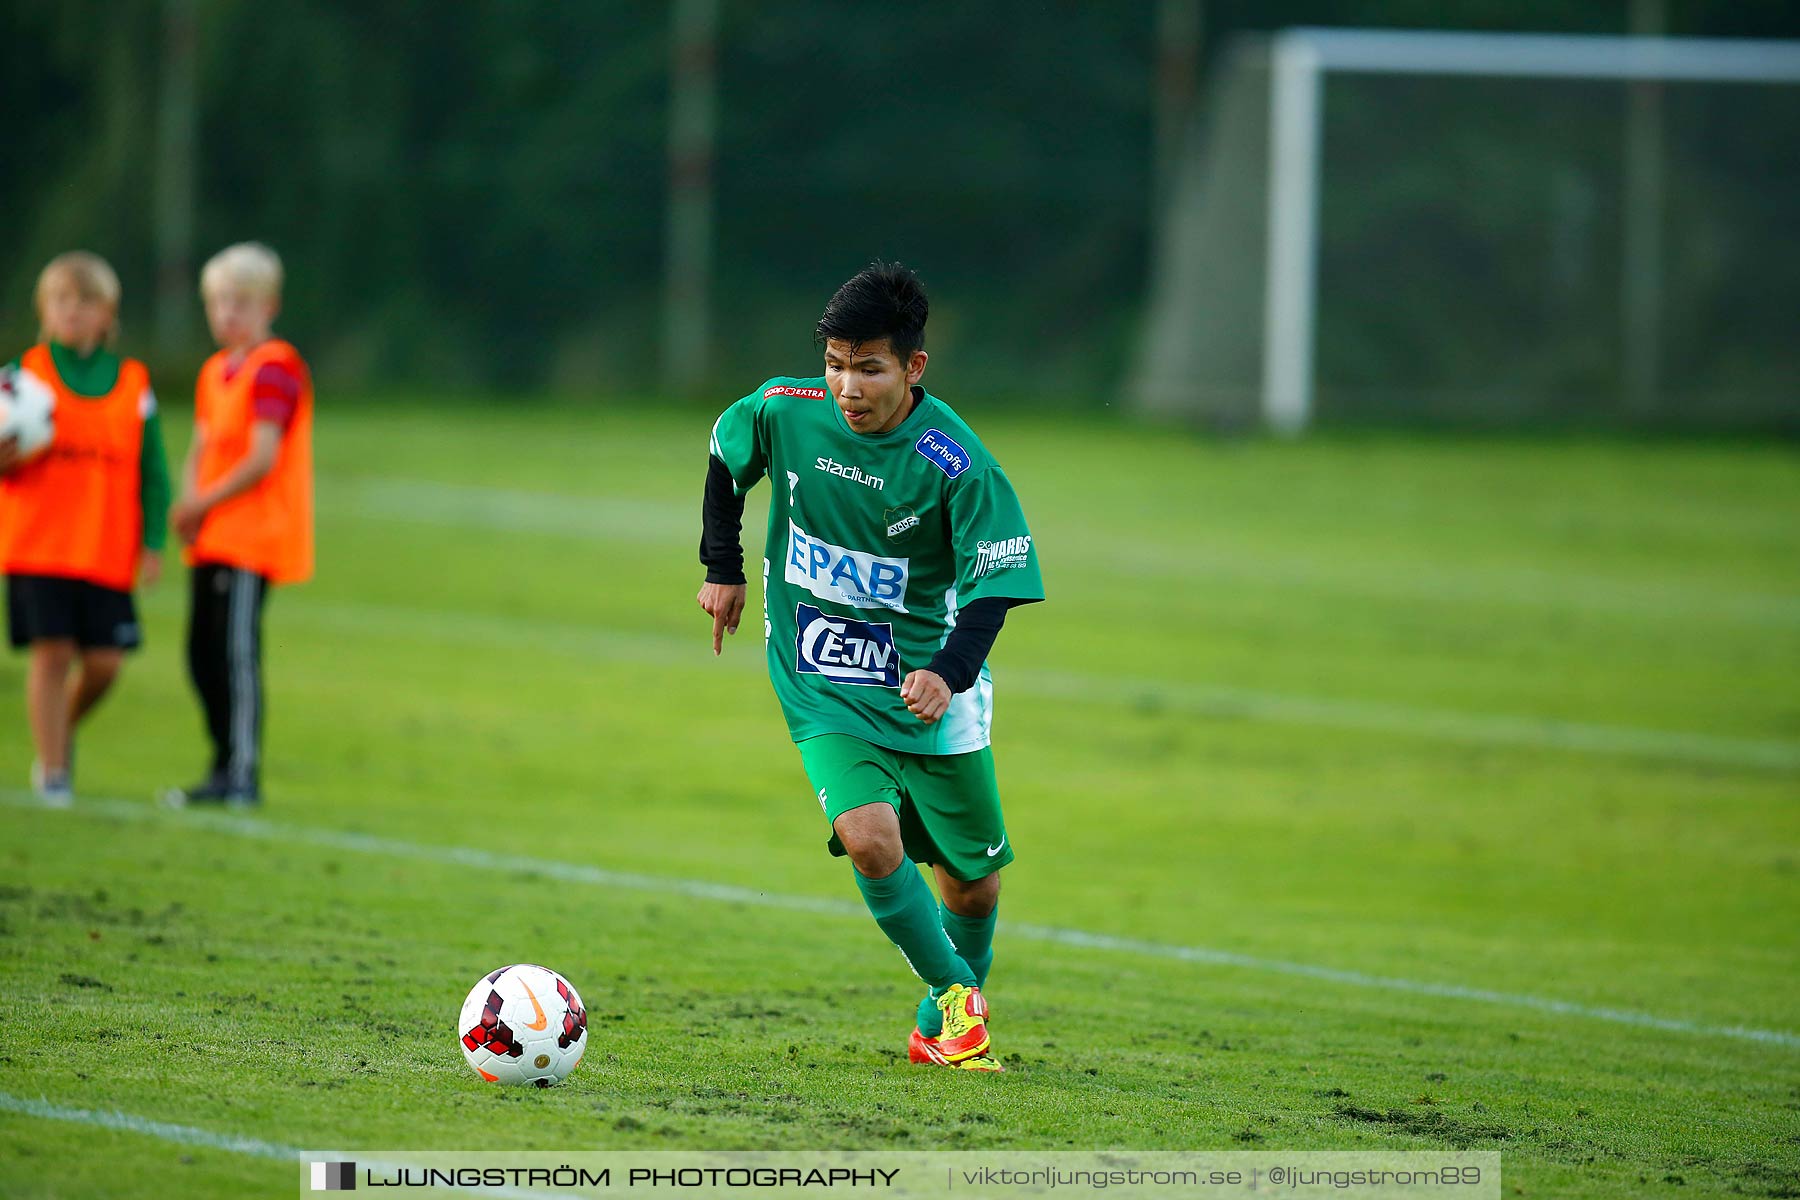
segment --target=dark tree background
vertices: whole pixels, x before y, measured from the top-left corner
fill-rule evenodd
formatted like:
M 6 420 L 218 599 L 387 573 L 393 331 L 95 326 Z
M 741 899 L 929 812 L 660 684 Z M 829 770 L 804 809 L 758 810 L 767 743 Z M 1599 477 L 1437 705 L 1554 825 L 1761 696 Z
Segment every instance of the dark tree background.
M 284 330 L 338 383 L 502 391 L 657 392 L 671 13 L 663 3 L 469 0 L 196 0 L 198 85 L 194 265 L 223 243 L 254 236 L 279 248 L 290 267 Z M 720 33 L 713 372 L 718 387 L 740 392 L 771 371 L 811 370 L 810 324 L 832 287 L 874 255 L 916 265 L 934 291 L 933 349 L 952 348 L 944 373 L 1002 394 L 1114 395 L 1145 293 L 1155 4 L 726 0 Z M 147 355 L 154 297 L 153 209 L 164 7 L 148 0 L 12 0 L 0 10 L 0 40 L 11 49 L 0 82 L 8 169 L 0 173 L 0 331 L 14 348 L 34 337 L 30 284 L 56 251 L 85 246 L 111 258 L 125 280 L 125 348 Z M 1470 0 L 1455 4 L 1417 0 L 1207 0 L 1202 55 L 1211 57 L 1234 32 L 1306 24 L 1622 33 L 1628 1 Z M 1775 0 L 1668 0 L 1668 33 L 1740 36 L 1800 35 L 1800 6 Z M 188 290 L 187 347 L 166 365 L 184 371 L 207 350 L 196 294 Z

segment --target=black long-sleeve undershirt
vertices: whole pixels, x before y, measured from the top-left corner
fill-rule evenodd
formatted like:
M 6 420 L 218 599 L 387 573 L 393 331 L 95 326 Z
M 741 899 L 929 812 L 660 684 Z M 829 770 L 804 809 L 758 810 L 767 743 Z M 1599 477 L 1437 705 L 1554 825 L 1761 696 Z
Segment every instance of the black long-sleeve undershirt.
M 745 498 L 737 493 L 729 468 L 716 456 L 710 456 L 702 507 L 702 533 L 698 555 L 706 570 L 706 582 L 727 585 L 746 585 L 741 530 Z M 979 598 L 963 607 L 945 644 L 925 668 L 942 677 L 953 693 L 964 692 L 974 685 L 1004 623 L 1011 602 L 1001 598 Z
M 729 468 L 715 455 L 709 455 L 709 464 L 703 499 L 702 534 L 699 551 L 700 562 L 707 568 L 705 582 L 730 585 L 745 585 L 741 528 L 745 499 L 737 493 Z
M 957 623 L 944 645 L 934 656 L 926 668 L 942 677 L 953 693 L 961 693 L 974 685 L 1002 627 L 1010 604 L 1007 599 L 989 597 L 973 600 L 957 614 Z

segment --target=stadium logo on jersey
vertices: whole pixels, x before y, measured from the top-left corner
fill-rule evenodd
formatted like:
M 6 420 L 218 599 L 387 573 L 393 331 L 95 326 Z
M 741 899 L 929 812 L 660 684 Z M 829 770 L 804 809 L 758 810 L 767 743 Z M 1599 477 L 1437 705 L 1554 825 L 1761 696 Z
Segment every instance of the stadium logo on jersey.
M 796 605 L 796 672 L 819 674 L 832 683 L 897 688 L 900 683 L 899 661 L 890 623 L 872 623 L 829 615 L 810 605 L 802 603 Z
M 915 449 L 945 473 L 953 481 L 967 470 L 970 464 L 969 456 L 960 445 L 937 429 L 933 428 L 927 430 L 916 443 Z
M 887 523 L 886 535 L 891 541 L 903 542 L 908 541 L 920 523 L 919 519 L 909 507 L 902 507 L 884 509 L 883 519 Z
M 841 547 L 811 536 L 790 518 L 784 578 L 787 583 L 802 588 L 821 599 L 860 608 L 883 608 L 906 614 L 904 603 L 911 559 L 883 557 Z
M 974 575 L 978 578 L 992 571 L 1024 567 L 1029 559 L 1031 535 L 1024 535 L 997 541 L 984 540 L 977 543 Z
M 782 385 L 768 387 L 762 394 L 763 398 L 780 395 L 822 400 L 827 397 L 827 392 L 820 388 L 804 388 Z
M 878 491 L 883 490 L 885 485 L 885 479 L 866 474 L 860 468 L 840 463 L 829 457 L 820 457 L 815 460 L 815 469 L 859 483 Z

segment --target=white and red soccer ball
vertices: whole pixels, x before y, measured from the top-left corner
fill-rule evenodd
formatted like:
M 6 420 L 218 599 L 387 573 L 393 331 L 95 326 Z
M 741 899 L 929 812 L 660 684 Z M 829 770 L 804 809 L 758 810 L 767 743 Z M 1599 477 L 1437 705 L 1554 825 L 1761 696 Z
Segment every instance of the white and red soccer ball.
M 587 1046 L 587 1014 L 578 993 L 564 977 L 544 967 L 527 963 L 500 968 L 477 982 L 462 1006 L 457 1030 L 466 1060 L 483 1079 L 498 1083 L 550 1087 L 567 1077 L 579 1064 Z
M 49 385 L 28 371 L 0 370 L 0 439 L 13 438 L 17 440 L 17 451 L 22 459 L 28 459 L 48 446 L 54 435 L 54 417 L 55 395 Z

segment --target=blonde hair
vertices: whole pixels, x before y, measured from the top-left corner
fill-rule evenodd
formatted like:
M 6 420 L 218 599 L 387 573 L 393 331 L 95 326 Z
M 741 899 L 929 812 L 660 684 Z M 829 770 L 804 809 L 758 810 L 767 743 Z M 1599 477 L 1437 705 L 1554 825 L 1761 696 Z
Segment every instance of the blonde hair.
M 89 251 L 71 251 L 57 255 L 39 272 L 34 291 L 34 302 L 41 323 L 44 314 L 48 291 L 59 280 L 66 279 L 83 299 L 103 302 L 114 312 L 114 320 L 107 336 L 108 345 L 116 340 L 118 332 L 118 314 L 122 292 L 117 274 L 105 259 Z M 48 334 L 40 327 L 40 338 L 48 340 Z
M 200 290 L 203 298 L 222 285 L 233 284 L 277 302 L 280 298 L 284 276 L 280 258 L 274 250 L 259 242 L 249 241 L 231 245 L 215 254 L 202 268 Z

